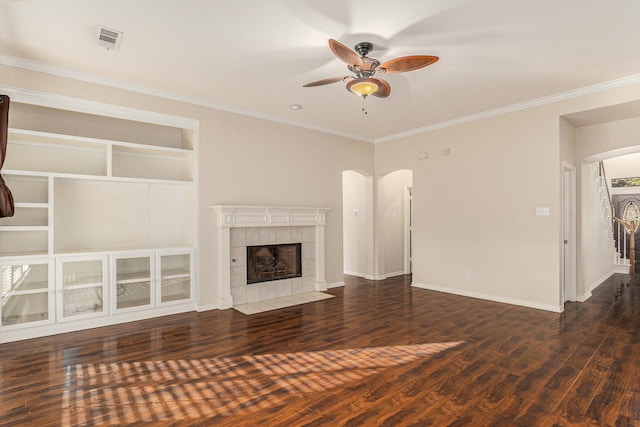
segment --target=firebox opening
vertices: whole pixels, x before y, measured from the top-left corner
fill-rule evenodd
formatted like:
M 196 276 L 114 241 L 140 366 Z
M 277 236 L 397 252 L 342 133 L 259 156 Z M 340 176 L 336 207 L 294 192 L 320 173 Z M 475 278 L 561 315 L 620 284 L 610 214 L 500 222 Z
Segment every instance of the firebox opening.
M 283 244 L 252 246 L 247 246 L 247 284 L 298 277 L 302 277 L 301 256 L 301 243 L 295 243 L 293 244 Z

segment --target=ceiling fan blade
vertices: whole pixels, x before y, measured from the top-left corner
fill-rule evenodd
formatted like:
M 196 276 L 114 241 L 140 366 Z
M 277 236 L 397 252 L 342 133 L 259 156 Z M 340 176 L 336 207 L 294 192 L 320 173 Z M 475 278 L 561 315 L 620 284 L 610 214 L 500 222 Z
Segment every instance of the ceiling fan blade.
M 377 70 L 381 71 L 382 70 L 387 73 L 398 73 L 416 70 L 432 64 L 438 61 L 439 57 L 435 56 L 419 55 L 413 55 L 411 56 L 400 57 L 388 61 L 378 67 Z
M 377 91 L 372 94 L 374 96 L 382 98 L 385 98 L 389 96 L 391 91 L 391 87 L 387 81 L 381 79 L 377 79 L 382 85 L 379 87 Z
M 342 77 L 336 77 L 328 78 L 317 81 L 316 81 L 303 85 L 303 87 L 312 87 L 330 84 L 335 83 L 341 81 L 343 81 L 349 77 L 345 77 L 341 76 Z
M 353 66 L 363 67 L 363 62 L 359 55 L 355 52 L 334 39 L 329 39 L 329 46 L 331 50 L 337 57 L 348 65 Z

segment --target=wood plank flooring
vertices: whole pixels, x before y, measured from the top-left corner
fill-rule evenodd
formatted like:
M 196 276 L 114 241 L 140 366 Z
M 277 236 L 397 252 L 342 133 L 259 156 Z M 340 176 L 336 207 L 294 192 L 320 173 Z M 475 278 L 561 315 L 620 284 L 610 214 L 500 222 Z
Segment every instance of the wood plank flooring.
M 181 314 L 152 320 L 0 345 L 0 426 L 82 426 L 111 425 L 208 426 L 640 426 L 640 282 L 631 283 L 627 275 L 615 275 L 597 289 L 586 303 L 568 303 L 563 315 L 413 288 L 406 276 L 375 282 L 348 277 L 346 287 L 329 290 L 336 298 L 249 316 L 231 310 Z

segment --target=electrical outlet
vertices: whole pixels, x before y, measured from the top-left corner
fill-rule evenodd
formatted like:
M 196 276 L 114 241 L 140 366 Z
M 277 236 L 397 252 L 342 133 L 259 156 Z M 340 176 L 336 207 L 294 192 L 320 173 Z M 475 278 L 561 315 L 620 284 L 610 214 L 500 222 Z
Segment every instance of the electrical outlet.
M 466 273 L 466 277 L 467 279 L 471 279 L 472 277 L 472 273 L 471 271 L 467 271 Z

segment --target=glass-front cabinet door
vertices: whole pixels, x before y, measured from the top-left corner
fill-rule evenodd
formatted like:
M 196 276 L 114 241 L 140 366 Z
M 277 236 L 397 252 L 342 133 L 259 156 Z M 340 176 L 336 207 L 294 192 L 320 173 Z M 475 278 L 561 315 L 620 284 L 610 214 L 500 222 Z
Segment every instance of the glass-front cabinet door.
M 1 302 L 0 306 L 1 326 L 6 327 L 29 324 L 44 323 L 50 323 L 55 322 L 53 290 L 53 261 L 49 259 L 31 259 L 22 261 L 18 260 L 0 262 L 1 284 Z
M 58 315 L 60 320 L 66 319 L 99 316 L 108 313 L 108 303 L 109 295 L 106 291 L 107 281 L 107 256 L 98 256 L 58 258 L 56 266 L 57 276 L 57 287 L 59 299 L 58 304 Z
M 193 296 L 193 255 L 192 251 L 186 251 L 182 252 L 158 252 L 159 278 L 159 304 L 177 303 L 192 300 Z
M 155 300 L 155 266 L 153 253 L 148 253 L 126 254 L 114 255 L 112 279 L 112 296 L 114 303 L 114 307 L 115 311 L 140 309 L 154 306 Z

